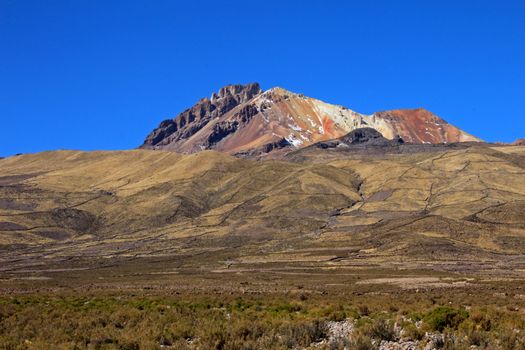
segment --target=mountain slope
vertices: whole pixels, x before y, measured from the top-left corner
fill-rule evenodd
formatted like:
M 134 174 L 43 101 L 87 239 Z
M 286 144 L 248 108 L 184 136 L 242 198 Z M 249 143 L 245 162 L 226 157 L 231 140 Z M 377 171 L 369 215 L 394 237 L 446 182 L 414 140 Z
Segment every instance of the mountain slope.
M 101 266 L 127 266 L 130 260 L 163 259 L 159 268 L 195 268 L 212 271 L 234 263 L 247 267 L 264 264 L 278 264 L 280 270 L 300 266 L 336 268 L 351 265 L 385 266 L 402 265 L 406 268 L 429 268 L 459 271 L 466 269 L 501 274 L 518 274 L 525 270 L 523 254 L 525 250 L 525 147 L 456 146 L 406 145 L 417 148 L 411 153 L 364 153 L 349 151 L 344 147 L 327 148 L 315 147 L 297 151 L 304 155 L 292 162 L 273 160 L 258 161 L 238 158 L 212 151 L 183 155 L 172 152 L 141 150 L 113 152 L 92 152 L 60 151 L 10 157 L 0 161 L 0 273 L 45 273 L 50 269 L 96 269 Z M 398 147 L 371 130 L 340 139 L 349 147 L 372 143 L 379 147 Z
M 425 109 L 384 111 L 368 115 L 360 114 L 341 106 L 333 105 L 276 87 L 263 92 L 257 83 L 242 85 L 231 85 L 223 88 L 209 99 L 205 98 L 172 120 L 163 121 L 146 139 L 141 148 L 171 150 L 183 153 L 194 153 L 207 148 L 232 154 L 258 155 L 269 153 L 283 154 L 322 141 L 341 137 L 358 128 L 367 127 L 373 128 L 389 139 L 399 136 L 407 143 L 449 143 L 481 140 L 456 128 Z

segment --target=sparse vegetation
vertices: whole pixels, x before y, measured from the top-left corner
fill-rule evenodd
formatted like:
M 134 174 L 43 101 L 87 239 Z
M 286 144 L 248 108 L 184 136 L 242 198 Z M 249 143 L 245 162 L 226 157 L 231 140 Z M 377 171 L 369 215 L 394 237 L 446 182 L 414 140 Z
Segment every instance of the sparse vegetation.
M 371 338 L 380 341 L 382 340 L 389 341 L 395 340 L 396 336 L 392 322 L 382 317 L 373 321 L 373 323 L 363 328 L 363 331 L 365 335 Z
M 382 296 L 364 297 L 343 302 L 336 297 L 312 297 L 307 300 L 290 303 L 280 297 L 268 295 L 259 297 L 242 296 L 219 298 L 209 295 L 176 297 L 119 295 L 76 296 L 70 295 L 19 295 L 15 297 L 0 297 L 0 349 L 162 349 L 305 349 L 315 344 L 327 349 L 349 348 L 359 350 L 377 349 L 379 342 L 407 338 L 421 341 L 425 329 L 443 333 L 441 344 L 444 349 L 468 349 L 471 345 L 488 349 L 524 349 L 525 319 L 522 312 L 510 312 L 503 306 L 497 306 L 497 299 L 490 300 L 490 306 L 474 306 L 468 312 L 462 308 L 440 305 L 426 309 L 427 299 L 412 295 L 397 305 L 413 314 L 423 313 L 422 319 L 405 317 L 402 311 L 391 311 L 391 299 Z M 333 318 L 334 310 L 347 313 L 355 328 L 352 333 L 328 343 L 330 332 L 328 325 Z M 366 300 L 370 303 L 375 298 L 378 308 L 370 311 L 369 315 L 360 315 L 357 309 Z

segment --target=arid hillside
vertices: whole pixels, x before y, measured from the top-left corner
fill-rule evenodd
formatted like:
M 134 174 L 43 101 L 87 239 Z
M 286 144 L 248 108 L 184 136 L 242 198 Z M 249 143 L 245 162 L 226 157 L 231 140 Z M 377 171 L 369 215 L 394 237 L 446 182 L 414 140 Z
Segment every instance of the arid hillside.
M 410 145 L 389 142 L 361 147 L 355 135 L 346 139 L 347 146 L 325 147 L 319 144 L 290 154 L 283 160 L 250 161 L 210 150 L 186 156 L 166 151 L 141 150 L 104 152 L 57 151 L 8 157 L 0 161 L 0 270 L 6 276 L 28 275 L 44 276 L 51 271 L 90 270 L 154 260 L 163 263 L 151 269 L 173 270 L 198 268 L 202 271 L 230 272 L 248 269 L 288 269 L 351 268 L 366 266 L 426 269 L 505 275 L 524 275 L 525 264 L 525 146 L 490 146 L 482 144 Z

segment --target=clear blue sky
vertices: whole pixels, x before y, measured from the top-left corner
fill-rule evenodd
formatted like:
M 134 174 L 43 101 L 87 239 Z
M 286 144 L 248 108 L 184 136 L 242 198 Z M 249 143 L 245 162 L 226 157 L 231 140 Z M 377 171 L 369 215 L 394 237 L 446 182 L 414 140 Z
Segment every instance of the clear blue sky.
M 259 81 L 264 89 L 279 86 L 365 113 L 386 109 L 424 107 L 463 129 L 489 141 L 511 141 L 525 134 L 525 0 L 386 1 L 178 1 L 0 0 L 0 156 L 54 149 L 127 149 L 140 145 L 147 134 L 162 120 L 173 116 L 225 84 Z

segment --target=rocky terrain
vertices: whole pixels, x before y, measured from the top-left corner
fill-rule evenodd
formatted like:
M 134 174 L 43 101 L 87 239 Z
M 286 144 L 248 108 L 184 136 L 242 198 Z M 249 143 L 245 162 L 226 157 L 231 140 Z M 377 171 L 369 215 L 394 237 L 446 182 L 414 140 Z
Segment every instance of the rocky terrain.
M 341 137 L 358 128 L 369 127 L 378 131 L 388 139 L 402 138 L 406 143 L 427 144 L 479 141 L 479 139 L 460 130 L 425 109 L 407 109 L 378 112 L 371 115 L 363 115 L 344 107 L 330 104 L 276 87 L 263 92 L 256 82 L 248 85 L 229 85 L 212 94 L 211 98 L 203 98 L 193 106 L 172 119 L 164 121 L 148 135 L 141 148 L 171 150 L 183 153 L 193 153 L 203 150 L 213 150 L 245 156 L 262 156 L 270 155 L 275 158 L 317 142 Z

